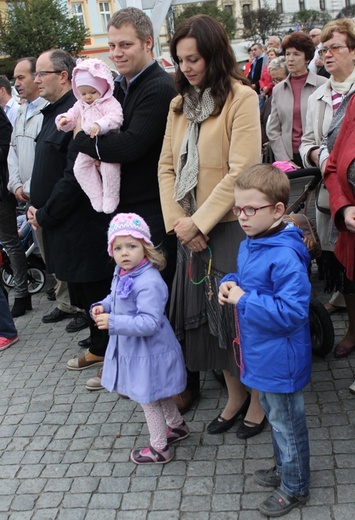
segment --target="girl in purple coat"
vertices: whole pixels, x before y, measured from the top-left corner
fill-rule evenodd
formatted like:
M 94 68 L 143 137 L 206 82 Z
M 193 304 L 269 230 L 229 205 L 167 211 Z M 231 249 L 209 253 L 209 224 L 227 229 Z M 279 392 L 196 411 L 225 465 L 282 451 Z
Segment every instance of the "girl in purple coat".
M 83 60 L 79 58 L 73 71 L 72 85 L 74 94 L 78 100 L 68 112 L 56 116 L 57 129 L 67 132 L 75 130 L 79 117 L 82 129 L 92 138 L 110 132 L 119 130 L 123 121 L 123 115 L 121 105 L 113 96 L 114 84 L 111 71 L 103 61 L 93 58 Z M 88 197 L 94 209 L 99 212 L 112 213 L 118 206 L 120 198 L 120 164 L 101 162 L 99 168 L 96 159 L 80 152 L 77 157 L 74 166 L 74 174 L 81 187 Z
M 126 395 L 141 404 L 145 415 L 150 436 L 150 446 L 144 449 L 131 451 L 131 460 L 137 464 L 155 463 L 162 464 L 169 462 L 173 457 L 168 445 L 189 436 L 189 430 L 175 404 L 172 396 L 183 391 L 186 385 L 186 369 L 181 349 L 164 311 L 168 297 L 167 287 L 159 272 L 165 265 L 165 257 L 155 249 L 151 240 L 149 227 L 141 217 L 133 213 L 122 213 L 115 216 L 111 221 L 108 232 L 108 252 L 114 259 L 117 264 L 109 296 L 92 306 L 91 313 L 99 329 L 108 329 L 110 337 L 105 357 L 101 383 L 107 390 Z

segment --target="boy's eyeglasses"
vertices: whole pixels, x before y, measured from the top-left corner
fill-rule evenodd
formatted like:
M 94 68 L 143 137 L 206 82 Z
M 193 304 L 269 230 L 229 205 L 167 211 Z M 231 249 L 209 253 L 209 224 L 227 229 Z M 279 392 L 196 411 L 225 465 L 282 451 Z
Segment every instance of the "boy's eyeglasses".
M 321 56 L 323 56 L 328 52 L 330 52 L 331 55 L 334 55 L 339 53 L 341 49 L 346 48 L 348 48 L 348 46 L 344 45 L 333 45 L 329 47 L 323 47 L 323 48 L 318 50 L 318 54 Z
M 266 208 L 275 206 L 275 204 L 270 204 L 264 206 L 255 208 L 251 206 L 247 206 L 243 207 L 235 206 L 232 209 L 233 212 L 235 216 L 239 217 L 243 211 L 246 216 L 254 216 L 258 210 L 260 210 Z

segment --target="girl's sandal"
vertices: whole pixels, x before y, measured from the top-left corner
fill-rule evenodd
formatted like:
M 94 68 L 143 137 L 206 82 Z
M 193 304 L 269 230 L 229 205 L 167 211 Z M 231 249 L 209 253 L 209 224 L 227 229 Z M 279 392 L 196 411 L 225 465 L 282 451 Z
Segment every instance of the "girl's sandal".
M 133 450 L 130 455 L 130 459 L 137 464 L 148 464 L 152 463 L 159 464 L 163 464 L 167 463 L 172 460 L 172 455 L 167 445 L 164 450 L 157 452 L 153 447 L 149 446 L 150 447 L 139 450 Z

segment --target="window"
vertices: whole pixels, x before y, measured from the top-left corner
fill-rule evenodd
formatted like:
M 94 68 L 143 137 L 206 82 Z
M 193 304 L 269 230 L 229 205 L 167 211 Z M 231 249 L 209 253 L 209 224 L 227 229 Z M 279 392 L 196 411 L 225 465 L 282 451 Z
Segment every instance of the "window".
M 305 10 L 305 1 L 303 0 L 299 0 L 299 10 Z
M 85 27 L 85 21 L 83 9 L 83 4 L 81 3 L 76 2 L 71 4 L 71 8 L 73 17 L 76 17 Z
M 250 8 L 250 4 L 243 4 L 242 8 L 242 12 L 245 13 L 249 13 L 251 9 Z
M 283 7 L 282 0 L 276 0 L 276 9 L 277 13 L 282 14 L 283 12 Z
M 108 22 L 111 16 L 110 10 L 110 6 L 109 2 L 99 2 L 99 9 L 102 25 L 103 30 L 106 31 Z
M 224 8 L 224 12 L 230 16 L 231 17 L 233 17 L 233 5 L 225 5 Z
M 325 11 L 326 7 L 325 4 L 325 0 L 319 0 L 319 7 L 321 11 Z

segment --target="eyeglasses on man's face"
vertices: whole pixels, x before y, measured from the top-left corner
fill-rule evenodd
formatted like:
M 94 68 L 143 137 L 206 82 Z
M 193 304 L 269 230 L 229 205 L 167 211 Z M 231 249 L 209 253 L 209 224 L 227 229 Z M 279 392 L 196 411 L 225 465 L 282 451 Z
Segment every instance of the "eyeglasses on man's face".
M 322 49 L 320 49 L 319 48 L 318 53 L 320 56 L 324 56 L 327 52 L 330 52 L 331 55 L 334 55 L 339 53 L 341 49 L 348 48 L 348 46 L 344 45 L 333 45 L 329 47 L 323 46 Z
M 274 207 L 276 205 L 274 204 L 270 204 L 268 205 L 262 206 L 256 208 L 252 206 L 247 206 L 243 207 L 235 206 L 232 209 L 233 212 L 235 216 L 239 217 L 243 211 L 246 216 L 254 216 L 258 210 L 259 210 L 270 207 Z
M 33 78 L 40 77 L 40 78 L 45 76 L 49 74 L 58 74 L 62 72 L 61 70 L 45 71 L 46 70 L 42 71 L 38 71 L 33 74 Z

